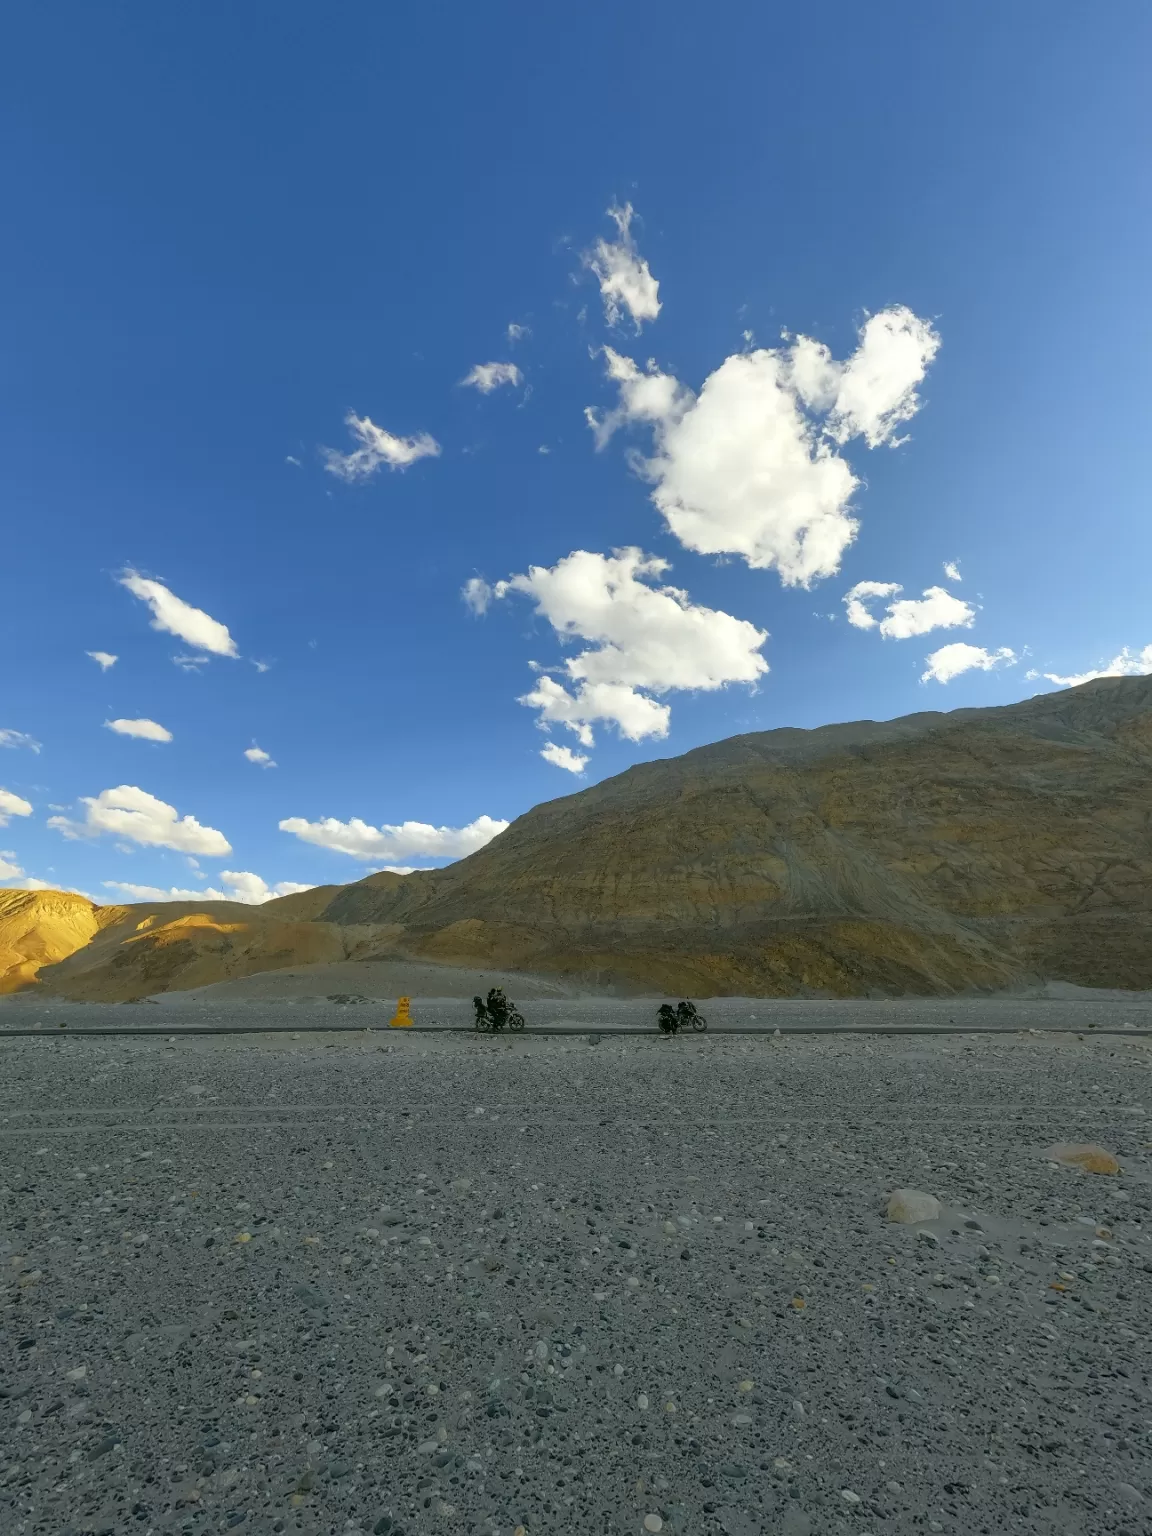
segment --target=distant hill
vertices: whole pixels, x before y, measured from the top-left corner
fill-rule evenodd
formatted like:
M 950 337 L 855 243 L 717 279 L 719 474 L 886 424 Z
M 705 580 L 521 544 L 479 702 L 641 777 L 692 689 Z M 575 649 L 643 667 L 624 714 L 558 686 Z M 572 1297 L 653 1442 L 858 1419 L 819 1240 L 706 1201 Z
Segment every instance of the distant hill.
M 1105 679 L 1005 707 L 745 735 L 631 769 L 618 777 L 530 810 L 484 849 L 445 869 L 400 876 L 385 873 L 253 907 L 228 902 L 99 908 L 67 893 L 0 892 L 0 990 L 39 984 L 64 995 L 116 1000 L 307 963 L 398 954 L 467 966 L 547 972 L 567 978 L 682 994 L 920 994 L 1007 987 L 1043 978 L 1111 988 L 1152 989 L 1152 678 Z

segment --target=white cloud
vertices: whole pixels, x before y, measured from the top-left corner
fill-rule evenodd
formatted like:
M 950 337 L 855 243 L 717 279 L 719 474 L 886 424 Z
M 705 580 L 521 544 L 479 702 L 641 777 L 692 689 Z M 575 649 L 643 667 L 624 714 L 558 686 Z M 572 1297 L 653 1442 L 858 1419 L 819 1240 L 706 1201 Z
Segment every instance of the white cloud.
M 612 412 L 585 411 L 600 449 L 620 427 L 643 424 L 652 428 L 655 451 L 651 458 L 632 455 L 632 467 L 653 485 L 651 497 L 675 537 L 687 548 L 706 554 L 736 553 L 755 569 L 776 567 L 786 585 L 806 585 L 836 572 L 859 527 L 849 508 L 859 481 L 838 450 L 851 436 L 863 436 L 871 448 L 893 440 L 894 429 L 919 408 L 915 387 L 939 345 L 934 331 L 901 306 L 872 317 L 862 330 L 857 351 L 845 364 L 833 361 L 826 347 L 803 336 L 778 349 L 761 349 L 729 356 L 704 382 L 699 395 L 651 363 L 645 368 L 605 347 L 608 377 L 618 386 L 619 403 Z
M 943 587 L 935 586 L 925 589 L 920 599 L 897 599 L 887 604 L 887 617 L 878 621 L 867 606 L 868 599 L 891 597 L 903 590 L 899 584 L 864 581 L 856 584 L 844 597 L 849 623 L 860 629 L 879 628 L 880 634 L 888 638 L 903 639 L 925 634 L 936 628 L 971 627 L 977 614 L 972 606 L 955 597 Z
M 14 816 L 23 817 L 31 816 L 33 809 L 31 803 L 14 793 L 0 786 L 0 827 L 6 826 L 10 817 Z
M 0 880 L 8 880 L 15 879 L 23 875 L 24 871 L 18 864 L 9 861 L 14 860 L 15 856 L 10 850 L 0 851 Z
M 549 741 L 539 754 L 542 758 L 556 766 L 578 775 L 583 772 L 589 760 L 587 756 L 575 752 L 568 747 Z
M 1046 673 L 1042 675 L 1047 679 L 1063 687 L 1076 686 L 1102 678 L 1146 675 L 1152 672 L 1152 643 L 1135 653 L 1126 647 L 1115 657 L 1103 667 L 1072 676 L 1063 676 Z
M 171 888 L 167 889 L 129 882 L 111 881 L 101 882 L 106 889 L 115 890 L 135 901 L 230 901 L 254 905 L 261 905 L 275 898 L 314 889 L 312 885 L 286 881 L 270 886 L 259 876 L 249 872 L 222 871 L 220 878 L 226 889 L 211 887 L 199 889 Z
M 956 582 L 960 582 L 962 578 L 958 563 L 954 561 L 949 561 L 944 563 L 943 568 L 946 579 Z
M 104 651 L 87 651 L 85 654 L 95 661 L 100 667 L 102 671 L 106 671 L 112 667 L 118 660 L 118 656 Z
M 945 684 L 962 673 L 975 668 L 987 671 L 1016 664 L 1018 657 L 1010 648 L 1005 647 L 993 652 L 965 642 L 954 642 L 939 649 L 926 658 L 926 670 L 921 677 L 921 682 L 932 680 Z
M 878 626 L 879 621 L 873 615 L 866 605 L 867 599 L 891 597 L 903 589 L 899 584 L 868 581 L 860 581 L 843 596 L 847 611 L 848 622 L 855 627 L 862 629 L 870 629 Z
M 513 322 L 508 325 L 506 333 L 510 343 L 515 343 L 532 335 L 530 328 Z
M 202 825 L 188 814 L 180 818 L 175 808 L 135 786 L 122 785 L 102 791 L 97 797 L 82 797 L 81 802 L 87 809 L 85 822 L 78 823 L 61 816 L 50 817 L 47 824 L 72 839 L 105 834 L 115 835 L 145 846 L 162 847 L 185 853 L 218 857 L 231 853 L 231 846 L 220 831 Z
M 104 722 L 105 727 L 121 735 L 158 742 L 170 743 L 173 739 L 172 733 L 160 724 L 147 718 L 139 719 L 117 719 Z
M 398 437 L 379 427 L 366 416 L 361 417 L 351 410 L 344 420 L 361 447 L 346 455 L 332 449 L 323 449 L 327 471 L 350 483 L 369 478 L 383 465 L 402 470 L 422 458 L 439 456 L 442 448 L 427 432 L 411 437 Z
M 173 634 L 201 651 L 216 655 L 235 658 L 238 654 L 237 648 L 226 626 L 179 598 L 160 582 L 143 577 L 133 570 L 128 570 L 118 579 L 120 584 L 151 607 L 153 615 L 151 627 L 156 630 Z
M 302 463 L 300 459 L 292 455 L 286 455 L 285 462 L 293 465 L 297 467 L 302 467 Z
M 0 728 L 0 747 L 13 749 L 24 748 L 38 754 L 41 749 L 41 744 L 29 735 L 11 728 Z
M 438 827 L 413 821 L 397 825 L 373 826 L 356 817 L 345 823 L 329 817 L 313 823 L 297 816 L 280 821 L 280 830 L 291 833 L 305 842 L 363 860 L 397 860 L 414 857 L 437 858 L 461 858 L 484 846 L 509 825 L 484 814 L 462 828 Z
M 692 603 L 686 591 L 651 583 L 668 569 L 668 562 L 631 547 L 615 550 L 610 557 L 578 549 L 552 567 L 535 567 L 495 586 L 497 598 L 513 590 L 535 599 L 536 609 L 560 636 L 594 643 L 545 674 L 520 702 L 541 711 L 540 725 L 563 724 L 586 746 L 593 745 L 592 723 L 612 722 L 628 740 L 666 736 L 670 710 L 647 695 L 679 690 L 714 690 L 733 682 L 755 683 L 769 668 L 760 651 L 768 635 L 747 621 Z M 574 694 L 546 674 L 558 670 L 575 686 Z
M 480 616 L 486 613 L 493 596 L 493 589 L 486 581 L 479 577 L 474 577 L 467 580 L 461 590 L 461 595 L 465 603 L 475 615 Z
M 520 369 L 512 363 L 498 362 L 491 362 L 486 364 L 476 364 L 460 382 L 462 386 L 474 387 L 483 394 L 489 394 L 503 385 L 518 386 L 522 383 L 523 377 Z
M 248 761 L 266 768 L 275 768 L 277 764 L 268 753 L 254 743 L 251 748 L 244 750 L 244 756 Z
M 916 390 L 939 349 L 940 338 L 931 325 L 903 306 L 894 306 L 868 318 L 860 332 L 858 348 L 843 366 L 827 360 L 835 380 L 835 394 L 829 417 L 829 432 L 840 444 L 861 435 L 870 448 L 902 441 L 894 436 L 898 427 L 912 418 L 921 405 Z
M 593 250 L 584 254 L 584 264 L 594 272 L 598 279 L 608 325 L 617 325 L 622 309 L 626 310 L 639 332 L 644 321 L 655 321 L 662 307 L 658 297 L 659 282 L 652 277 L 647 261 L 641 258 L 630 230 L 633 213 L 631 203 L 623 207 L 613 206 L 606 211 L 617 227 L 618 240 L 613 243 L 600 238 Z

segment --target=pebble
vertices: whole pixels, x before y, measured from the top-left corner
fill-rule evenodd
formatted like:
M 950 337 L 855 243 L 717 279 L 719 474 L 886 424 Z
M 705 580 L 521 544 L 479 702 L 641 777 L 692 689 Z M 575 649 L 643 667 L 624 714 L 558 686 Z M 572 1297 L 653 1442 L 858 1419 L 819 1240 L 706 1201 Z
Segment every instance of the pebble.
M 915 1224 L 939 1219 L 941 1212 L 939 1201 L 933 1196 L 918 1190 L 906 1188 L 898 1188 L 890 1195 L 887 1208 L 888 1221 L 905 1224 Z
M 847 1504 L 853 1506 L 862 1503 L 861 1496 L 854 1491 L 846 1488 L 840 1490 L 840 1498 Z
M 663 1521 L 659 1515 L 654 1513 L 650 1513 L 645 1516 L 643 1522 L 643 1526 L 645 1531 L 653 1533 L 659 1533 L 663 1528 Z

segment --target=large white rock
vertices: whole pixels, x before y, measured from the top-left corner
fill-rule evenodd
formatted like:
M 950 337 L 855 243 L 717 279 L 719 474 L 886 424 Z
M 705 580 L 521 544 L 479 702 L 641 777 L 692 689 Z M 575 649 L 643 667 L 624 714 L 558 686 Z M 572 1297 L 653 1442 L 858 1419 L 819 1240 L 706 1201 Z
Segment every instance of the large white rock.
M 906 1224 L 914 1224 L 937 1220 L 941 1213 L 941 1207 L 937 1199 L 931 1195 L 914 1189 L 901 1188 L 893 1191 L 888 1201 L 887 1216 L 890 1221 Z

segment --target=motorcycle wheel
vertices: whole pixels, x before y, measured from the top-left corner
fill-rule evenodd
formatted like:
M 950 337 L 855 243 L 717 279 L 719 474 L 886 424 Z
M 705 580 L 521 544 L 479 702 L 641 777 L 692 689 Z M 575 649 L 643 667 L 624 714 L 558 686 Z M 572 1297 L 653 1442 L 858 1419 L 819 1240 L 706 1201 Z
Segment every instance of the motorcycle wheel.
M 522 1014 L 517 1011 L 513 1011 L 509 1016 L 509 1026 L 514 1031 L 522 1031 L 525 1025 L 525 1020 Z
M 693 1017 L 692 1024 L 693 1029 L 698 1032 L 706 1030 L 707 1026 L 707 1019 L 697 1014 Z

